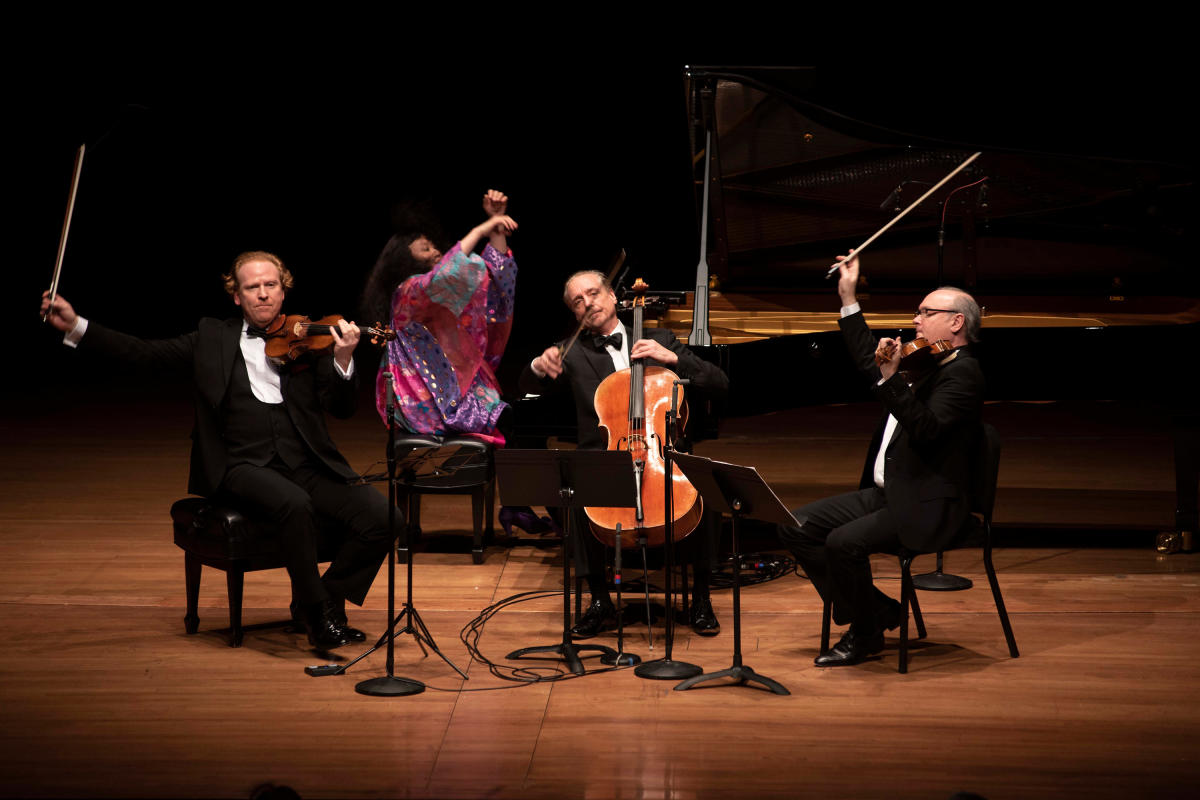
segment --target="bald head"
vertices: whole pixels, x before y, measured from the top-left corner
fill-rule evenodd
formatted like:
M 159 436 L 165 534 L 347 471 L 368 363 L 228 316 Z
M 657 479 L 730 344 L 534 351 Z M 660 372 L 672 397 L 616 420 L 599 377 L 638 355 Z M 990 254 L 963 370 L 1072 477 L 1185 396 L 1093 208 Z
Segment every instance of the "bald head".
M 971 295 L 955 287 L 945 286 L 935 290 L 925 297 L 913 319 L 917 335 L 930 341 L 946 340 L 956 347 L 978 340 L 980 324 L 980 309 Z

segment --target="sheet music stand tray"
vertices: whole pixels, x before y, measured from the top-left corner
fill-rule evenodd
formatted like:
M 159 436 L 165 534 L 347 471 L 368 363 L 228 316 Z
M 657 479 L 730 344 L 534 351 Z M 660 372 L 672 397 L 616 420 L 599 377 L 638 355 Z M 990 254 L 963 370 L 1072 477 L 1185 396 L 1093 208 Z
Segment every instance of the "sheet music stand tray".
M 593 651 L 615 659 L 617 652 L 608 646 L 574 643 L 570 636 L 571 549 L 574 544 L 573 535 L 583 535 L 572 531 L 572 509 L 586 506 L 636 508 L 636 489 L 628 451 L 590 450 L 524 450 L 502 449 L 494 452 L 496 472 L 503 504 L 511 506 L 537 505 L 564 508 L 563 563 L 563 635 L 561 644 L 524 647 L 510 653 L 505 658 L 514 660 L 545 653 L 555 654 L 565 660 L 572 673 L 581 675 L 586 672 L 578 655 L 582 651 Z
M 734 602 L 734 649 L 733 662 L 730 668 L 689 678 L 674 687 L 675 691 L 683 691 L 704 682 L 727 677 L 735 679 L 740 686 L 754 681 L 776 694 L 789 695 L 789 691 L 776 681 L 756 673 L 742 662 L 740 612 L 740 572 L 741 556 L 738 545 L 738 523 L 740 518 L 750 518 L 787 525 L 797 525 L 796 520 L 754 468 L 715 461 L 698 456 L 676 453 L 673 459 L 702 497 L 707 508 L 732 515 L 732 553 L 734 568 L 733 598 Z

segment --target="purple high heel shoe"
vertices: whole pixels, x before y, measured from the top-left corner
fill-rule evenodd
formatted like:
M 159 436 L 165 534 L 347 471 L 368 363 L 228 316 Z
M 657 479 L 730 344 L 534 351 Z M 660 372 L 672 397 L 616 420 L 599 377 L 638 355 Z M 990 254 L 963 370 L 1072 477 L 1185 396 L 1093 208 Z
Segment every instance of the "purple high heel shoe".
M 554 534 L 562 535 L 559 526 L 549 517 L 538 517 L 530 507 L 510 507 L 506 506 L 499 510 L 499 521 L 506 535 L 511 537 L 514 526 L 529 534 L 537 535 Z

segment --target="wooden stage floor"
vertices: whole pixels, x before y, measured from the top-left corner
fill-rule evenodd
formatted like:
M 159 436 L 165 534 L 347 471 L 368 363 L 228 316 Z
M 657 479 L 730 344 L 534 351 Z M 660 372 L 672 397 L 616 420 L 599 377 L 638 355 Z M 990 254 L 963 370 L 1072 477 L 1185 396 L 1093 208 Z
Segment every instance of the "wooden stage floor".
M 744 662 L 790 689 L 790 697 L 733 685 L 680 692 L 622 669 L 529 686 L 505 683 L 474 662 L 466 682 L 406 639 L 397 648 L 397 673 L 427 682 L 430 690 L 409 698 L 372 698 L 354 693 L 356 681 L 384 674 L 382 654 L 373 655 L 344 677 L 308 678 L 302 666 L 320 662 L 300 636 L 281 627 L 252 628 L 240 650 L 227 647 L 224 576 L 205 570 L 199 635 L 183 634 L 183 558 L 172 542 L 167 510 L 185 486 L 190 411 L 185 404 L 109 396 L 17 408 L 4 415 L 0 499 L 0 634 L 12 649 L 0 663 L 2 797 L 244 797 L 266 782 L 290 785 L 303 797 L 534 798 L 875 797 L 945 798 L 964 790 L 990 797 L 1191 797 L 1200 775 L 1195 749 L 1200 727 L 1200 555 L 1158 556 L 1148 545 L 1153 529 L 1170 526 L 1173 507 L 1170 442 L 1159 422 L 1056 406 L 990 406 L 989 417 L 1007 438 L 997 520 L 1020 546 L 1000 547 L 995 558 L 1022 657 L 1009 659 L 988 589 L 921 597 L 930 637 L 913 648 L 909 675 L 897 675 L 894 636 L 880 657 L 851 669 L 815 669 L 821 607 L 809 583 L 793 574 L 744 590 Z M 512 594 L 560 587 L 558 552 L 533 542 L 491 547 L 482 566 L 469 563 L 465 498 L 425 504 L 428 551 L 417 556 L 416 605 L 447 655 L 465 669 L 469 660 L 457 634 L 483 607 Z M 790 505 L 854 484 L 874 409 L 850 405 L 732 421 L 700 453 L 758 465 Z M 519 603 L 492 618 L 479 644 L 496 662 L 515 647 L 556 641 L 561 615 L 558 599 Z M 724 632 L 711 640 L 681 633 L 675 656 L 714 671 L 731 664 L 731 595 L 724 589 L 713 594 Z M 247 578 L 244 620 L 252 626 L 284 618 L 289 597 L 285 573 L 276 570 Z M 333 430 L 354 466 L 365 470 L 383 448 L 375 421 L 366 414 Z M 383 578 L 353 622 L 376 635 L 386 624 Z M 950 553 L 946 568 L 985 584 L 979 551 Z M 880 557 L 876 573 L 883 589 L 898 594 L 897 567 Z M 651 658 L 648 639 L 644 623 L 629 629 L 628 649 Z

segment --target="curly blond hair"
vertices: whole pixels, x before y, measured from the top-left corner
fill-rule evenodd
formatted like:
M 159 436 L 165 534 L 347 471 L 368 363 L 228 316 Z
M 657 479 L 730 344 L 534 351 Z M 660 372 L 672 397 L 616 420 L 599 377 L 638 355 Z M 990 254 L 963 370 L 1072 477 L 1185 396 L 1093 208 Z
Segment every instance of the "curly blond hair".
M 273 264 L 278 268 L 281 285 L 285 292 L 291 290 L 294 284 L 293 277 L 280 258 L 273 254 L 265 251 L 248 251 L 240 254 L 236 257 L 229 272 L 222 275 L 223 286 L 226 292 L 232 297 L 236 295 L 239 285 L 237 273 L 240 267 L 247 263 L 254 261 L 266 261 Z

